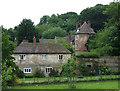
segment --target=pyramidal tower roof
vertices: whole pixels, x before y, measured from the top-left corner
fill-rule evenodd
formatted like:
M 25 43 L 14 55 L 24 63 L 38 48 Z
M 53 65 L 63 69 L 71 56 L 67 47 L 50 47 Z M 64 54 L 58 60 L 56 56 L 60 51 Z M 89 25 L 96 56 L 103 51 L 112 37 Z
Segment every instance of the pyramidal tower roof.
M 92 29 L 90 25 L 85 22 L 84 21 L 83 25 L 80 25 L 82 26 L 78 28 L 75 34 L 87 33 L 88 34 L 95 34 L 94 30 Z

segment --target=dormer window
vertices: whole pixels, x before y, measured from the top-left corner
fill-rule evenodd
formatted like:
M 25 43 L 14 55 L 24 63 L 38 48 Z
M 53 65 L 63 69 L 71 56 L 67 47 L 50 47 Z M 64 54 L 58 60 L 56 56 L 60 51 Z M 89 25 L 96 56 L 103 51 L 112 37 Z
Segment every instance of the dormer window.
M 20 54 L 19 56 L 19 60 L 26 60 L 26 55 L 24 54 Z
M 63 60 L 63 55 L 59 55 L 58 58 L 59 60 Z

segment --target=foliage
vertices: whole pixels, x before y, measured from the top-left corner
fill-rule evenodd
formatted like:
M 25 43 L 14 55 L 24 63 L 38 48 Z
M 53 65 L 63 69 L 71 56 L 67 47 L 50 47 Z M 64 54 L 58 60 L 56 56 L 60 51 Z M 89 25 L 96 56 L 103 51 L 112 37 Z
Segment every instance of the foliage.
M 43 34 L 43 38 L 52 39 L 54 39 L 56 35 L 56 37 L 62 37 L 66 36 L 66 31 L 59 27 L 53 27 L 55 28 L 51 28 L 47 31 L 44 31 Z
M 99 29 L 100 30 L 104 28 L 104 22 L 106 22 L 109 15 L 105 15 L 102 13 L 108 6 L 107 5 L 97 4 L 96 6 L 84 9 L 80 14 L 79 16 L 79 20 L 78 21 L 82 23 L 85 21 L 89 21 L 88 20 L 91 22 L 92 26 L 92 27 L 96 33 Z
M 101 66 L 101 74 L 104 75 L 110 75 L 111 74 L 111 70 L 110 67 L 105 66 Z
M 85 53 L 82 52 L 80 53 L 75 57 L 84 58 L 99 58 L 99 54 L 95 52 L 83 52 Z
M 38 68 L 35 70 L 34 77 L 44 77 L 44 73 L 40 70 L 42 69 L 38 69 Z
M 14 47 L 14 43 L 13 42 L 9 40 L 9 37 L 5 31 L 3 34 L 2 32 L 2 61 L 4 61 L 6 59 L 10 60 L 14 58 L 11 56 L 13 52 Z
M 2 77 L 2 81 L 3 87 L 2 85 L 3 89 L 7 89 L 7 86 L 10 85 L 14 85 L 16 81 L 17 77 L 16 72 L 18 69 L 18 68 L 14 62 L 13 63 L 14 58 L 11 56 L 13 52 L 14 47 L 14 43 L 13 42 L 9 40 L 9 37 L 6 32 L 3 32 L 2 35 L 2 65 L 3 63 L 2 68 L 2 74 L 3 72 Z
M 43 32 L 47 31 L 51 28 L 53 27 L 49 24 L 41 24 L 43 25 L 39 24 L 35 26 L 35 28 L 38 32 L 39 39 L 40 38 L 44 37 L 42 36 L 43 34 Z
M 110 18 L 108 18 L 108 22 L 105 23 L 105 27 L 106 26 L 103 30 L 98 32 L 95 36 L 95 37 L 89 40 L 88 48 L 91 52 L 92 51 L 100 53 L 101 57 L 102 56 L 106 55 L 119 56 L 120 52 L 120 43 L 118 43 L 120 40 L 120 30 L 119 32 L 120 28 L 120 15 L 119 17 L 118 12 L 120 12 L 119 5 L 120 7 L 120 3 L 116 2 L 112 2 L 111 4 L 110 2 L 110 6 L 109 4 L 107 9 L 106 7 L 106 9 L 103 13 L 110 16 Z
M 19 45 L 22 41 L 22 40 L 26 38 L 29 42 L 32 42 L 33 41 L 33 37 L 35 34 L 37 42 L 38 40 L 38 36 L 37 35 L 38 31 L 35 30 L 35 27 L 33 22 L 29 19 L 23 19 L 21 23 L 17 26 L 16 25 L 15 30 L 17 30 L 17 37 L 18 43 Z
M 16 72 L 15 72 L 18 77 L 18 78 L 22 78 L 26 75 L 23 73 L 24 72 L 19 69 L 18 68 Z
M 55 71 L 54 69 L 50 72 L 49 76 L 52 77 L 58 77 L 59 76 L 58 71 Z
M 69 61 L 62 66 L 63 72 L 62 74 L 65 76 L 70 77 L 72 77 L 76 75 L 78 71 L 76 68 L 78 67 L 78 65 L 77 61 L 72 58 L 67 60 Z
M 13 67 L 7 65 L 6 62 L 3 62 L 2 67 L 2 88 L 3 90 L 8 88 L 8 85 L 14 85 L 16 82 L 17 77 L 16 76 L 14 72 L 13 71 Z

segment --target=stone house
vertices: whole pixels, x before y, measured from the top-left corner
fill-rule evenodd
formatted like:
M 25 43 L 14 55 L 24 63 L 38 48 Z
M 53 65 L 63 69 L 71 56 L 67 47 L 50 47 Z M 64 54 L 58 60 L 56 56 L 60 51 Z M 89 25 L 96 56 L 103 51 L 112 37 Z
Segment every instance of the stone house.
M 65 47 L 60 44 L 54 43 L 36 43 L 36 40 L 34 36 L 33 43 L 29 43 L 27 40 L 23 40 L 19 46 L 15 48 L 14 52 L 13 57 L 15 57 L 15 61 L 14 61 L 25 74 L 26 75 L 33 75 L 36 69 L 38 68 L 42 70 L 44 72 L 45 76 L 48 76 L 52 69 L 56 70 L 60 73 L 62 69 L 61 70 L 61 66 L 62 64 L 67 62 L 68 58 L 71 58 L 71 52 L 65 48 Z

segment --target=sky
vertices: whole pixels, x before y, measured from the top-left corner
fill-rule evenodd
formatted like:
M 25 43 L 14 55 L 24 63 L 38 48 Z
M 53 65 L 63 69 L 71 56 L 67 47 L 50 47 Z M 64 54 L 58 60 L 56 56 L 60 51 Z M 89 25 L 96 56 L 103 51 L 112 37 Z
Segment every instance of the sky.
M 113 0 L 0 0 L 1 5 L 0 6 L 0 26 L 3 25 L 3 27 L 8 29 L 9 28 L 13 28 L 18 25 L 19 25 L 21 21 L 25 18 L 27 19 L 31 19 L 34 23 L 35 25 L 39 23 L 41 17 L 45 15 L 47 15 L 51 16 L 53 14 L 63 14 L 69 12 L 77 12 L 75 13 L 80 14 L 81 11 L 86 8 L 95 6 L 97 4 L 104 4 L 102 5 L 110 4 L 108 3 L 115 1 Z

